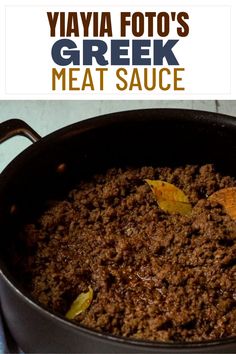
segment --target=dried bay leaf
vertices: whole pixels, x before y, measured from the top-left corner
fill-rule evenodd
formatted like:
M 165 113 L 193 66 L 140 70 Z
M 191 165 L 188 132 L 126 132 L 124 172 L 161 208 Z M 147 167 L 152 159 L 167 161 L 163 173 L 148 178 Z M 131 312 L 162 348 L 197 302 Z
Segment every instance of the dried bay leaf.
M 66 314 L 65 317 L 68 319 L 73 319 L 78 315 L 86 310 L 90 305 L 92 301 L 93 297 L 93 290 L 89 285 L 89 291 L 85 293 L 81 293 L 75 300 L 72 304 L 69 310 Z
M 218 191 L 212 194 L 208 199 L 208 200 L 219 203 L 220 204 L 223 206 L 227 214 L 234 220 L 236 220 L 236 187 L 228 187 L 230 188 L 225 188 Z
M 184 192 L 172 184 L 159 180 L 152 180 L 146 179 L 145 181 L 149 184 L 156 198 L 157 202 L 159 206 L 162 210 L 171 214 L 177 213 L 183 215 L 188 215 L 192 212 L 192 207 L 187 197 Z

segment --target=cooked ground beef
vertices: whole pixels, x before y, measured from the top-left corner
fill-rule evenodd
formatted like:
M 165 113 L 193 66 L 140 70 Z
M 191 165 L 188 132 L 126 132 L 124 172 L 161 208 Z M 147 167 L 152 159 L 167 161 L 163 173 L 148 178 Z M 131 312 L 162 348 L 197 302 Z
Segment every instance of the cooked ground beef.
M 94 291 L 93 300 L 89 308 L 74 319 L 77 323 L 101 331 L 134 338 L 165 341 L 196 341 L 213 339 L 236 335 L 236 223 L 226 214 L 221 206 L 208 201 L 207 197 L 219 189 L 236 185 L 235 179 L 231 177 L 224 177 L 215 172 L 212 165 L 196 166 L 189 165 L 179 168 L 159 168 L 153 167 L 109 169 L 105 174 L 95 176 L 89 181 L 81 182 L 78 187 L 70 192 L 66 200 L 53 203 L 34 224 L 27 225 L 21 235 L 26 241 L 29 252 L 27 258 L 20 262 L 20 268 L 28 282 L 28 286 L 33 297 L 48 308 L 64 315 L 80 292 L 87 292 L 90 285 Z M 171 215 L 161 210 L 158 206 L 153 193 L 145 181 L 147 178 L 164 180 L 177 186 L 188 196 L 193 208 L 191 216 Z

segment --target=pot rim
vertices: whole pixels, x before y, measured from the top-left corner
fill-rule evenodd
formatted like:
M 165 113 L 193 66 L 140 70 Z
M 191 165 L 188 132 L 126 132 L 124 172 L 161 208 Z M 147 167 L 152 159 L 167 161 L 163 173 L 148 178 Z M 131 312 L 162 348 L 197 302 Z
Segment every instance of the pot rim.
M 32 144 L 19 153 L 3 170 L 0 174 L 0 181 L 7 172 L 9 175 L 13 164 L 17 163 L 20 158 L 26 158 L 34 151 L 38 149 L 40 145 L 50 144 L 61 139 L 60 138 L 66 139 L 69 134 L 70 138 L 79 134 L 82 134 L 94 130 L 99 129 L 120 123 L 125 124 L 141 123 L 147 120 L 149 118 L 142 116 L 146 113 L 150 113 L 149 120 L 153 121 L 157 120 L 162 121 L 177 122 L 182 121 L 182 123 L 199 124 L 210 126 L 211 125 L 215 127 L 217 126 L 222 129 L 228 126 L 234 127 L 236 130 L 236 117 L 220 113 L 201 110 L 178 108 L 147 108 L 143 109 L 134 109 L 123 111 L 119 111 L 88 118 L 68 125 L 58 129 L 48 134 Z M 132 116 L 136 113 L 135 117 Z M 159 116 L 155 116 L 156 113 Z

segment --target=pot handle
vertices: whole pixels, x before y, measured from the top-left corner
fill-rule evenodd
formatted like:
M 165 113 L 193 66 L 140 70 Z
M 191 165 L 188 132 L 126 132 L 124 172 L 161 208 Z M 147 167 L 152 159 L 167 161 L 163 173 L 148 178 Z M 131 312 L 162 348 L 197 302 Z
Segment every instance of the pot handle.
M 0 124 L 0 143 L 4 142 L 4 141 L 9 139 L 12 137 L 19 135 L 24 136 L 31 140 L 33 143 L 36 142 L 41 139 L 41 136 L 31 128 L 28 124 L 23 121 L 19 119 L 10 119 Z

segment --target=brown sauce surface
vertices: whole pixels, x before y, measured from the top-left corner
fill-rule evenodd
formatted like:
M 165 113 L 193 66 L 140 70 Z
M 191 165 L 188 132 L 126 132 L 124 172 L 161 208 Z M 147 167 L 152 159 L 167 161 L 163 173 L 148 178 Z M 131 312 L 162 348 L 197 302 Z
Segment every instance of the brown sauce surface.
M 88 286 L 92 287 L 94 294 L 93 301 L 87 310 L 75 319 L 77 323 L 101 331 L 134 338 L 163 341 L 196 341 L 214 339 L 236 335 L 236 223 L 226 214 L 221 206 L 207 201 L 207 197 L 221 188 L 236 186 L 236 180 L 231 177 L 224 177 L 215 172 L 212 165 L 198 166 L 189 165 L 181 168 L 158 168 L 150 167 L 119 169 L 110 169 L 103 175 L 98 175 L 89 181 L 80 183 L 77 188 L 71 191 L 66 201 L 56 202 L 33 224 L 27 225 L 22 233 L 26 240 L 30 255 L 19 262 L 19 269 L 28 280 L 27 285 L 33 297 L 47 307 L 64 315 L 79 294 L 88 291 Z M 182 189 L 192 203 L 193 209 L 191 216 L 170 215 L 159 208 L 150 187 L 143 181 L 147 178 L 164 180 Z

